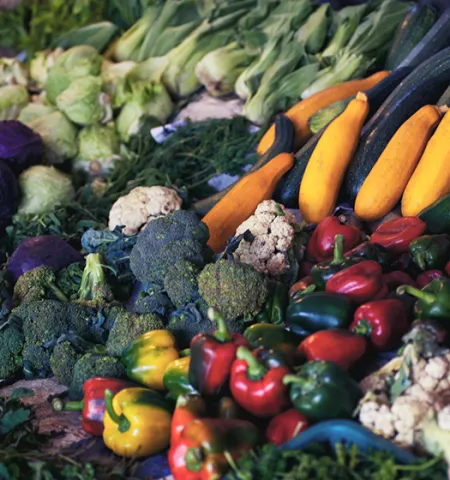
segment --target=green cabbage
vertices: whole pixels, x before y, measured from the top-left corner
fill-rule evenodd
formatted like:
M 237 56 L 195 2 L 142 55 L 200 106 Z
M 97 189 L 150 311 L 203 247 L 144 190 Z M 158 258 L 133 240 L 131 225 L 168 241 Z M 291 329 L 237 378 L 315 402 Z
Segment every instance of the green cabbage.
M 75 157 L 77 153 L 77 129 L 62 112 L 56 111 L 35 119 L 28 123 L 28 126 L 41 136 L 43 140 L 45 149 L 45 159 L 48 164 L 55 164 L 62 163 L 67 159 L 71 159 Z
M 33 120 L 37 118 L 41 117 L 56 110 L 55 108 L 51 106 L 38 103 L 29 103 L 22 109 L 17 119 L 21 122 L 25 124 L 29 123 Z
M 21 194 L 21 200 L 18 209 L 18 214 L 40 214 L 48 212 L 52 210 L 54 206 L 69 203 L 75 198 L 75 191 L 69 176 L 50 166 L 36 165 L 24 171 L 19 177 L 19 183 Z
M 0 120 L 12 120 L 17 118 L 21 111 L 29 102 L 29 97 L 27 89 L 23 86 L 19 85 L 7 85 L 0 88 Z
M 37 52 L 30 62 L 30 75 L 31 79 L 37 86 L 37 87 L 42 89 L 47 81 L 48 71 L 54 64 L 56 60 L 64 51 L 62 48 L 57 48 L 54 50 L 46 50 Z
M 0 58 L 0 86 L 5 85 L 18 85 L 27 86 L 29 78 L 28 70 L 26 68 L 22 63 L 17 60 L 13 58 Z

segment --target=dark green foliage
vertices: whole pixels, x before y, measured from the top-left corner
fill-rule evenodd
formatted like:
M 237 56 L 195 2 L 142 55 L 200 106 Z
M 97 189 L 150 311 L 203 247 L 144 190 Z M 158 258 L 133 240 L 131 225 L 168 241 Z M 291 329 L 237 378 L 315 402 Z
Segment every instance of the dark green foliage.
M 56 285 L 63 294 L 70 300 L 76 300 L 78 297 L 78 293 L 80 286 L 84 268 L 81 263 L 75 262 L 68 266 L 68 267 L 61 270 L 56 274 Z
M 164 324 L 161 318 L 155 314 L 148 314 L 140 315 L 129 312 L 120 307 L 114 307 L 105 312 L 107 321 L 113 325 L 110 331 L 108 339 L 106 344 L 107 350 L 110 355 L 120 357 L 127 345 L 143 334 L 151 330 L 164 329 Z
M 53 373 L 57 381 L 62 384 L 69 386 L 71 381 L 74 367 L 77 361 L 81 358 L 82 354 L 80 354 L 70 342 L 66 341 L 56 345 L 53 350 L 50 360 L 50 365 Z
M 12 378 L 17 374 L 18 374 L 22 367 L 22 353 L 24 341 L 24 336 L 20 328 L 16 325 L 12 324 L 8 324 L 0 328 L 0 379 Z
M 69 397 L 73 400 L 81 400 L 83 397 L 83 391 L 82 389 L 84 382 L 90 378 L 96 377 L 117 378 L 126 378 L 126 372 L 125 368 L 119 359 L 104 355 L 92 353 L 87 353 L 80 358 L 74 366 L 72 378 L 69 390 Z
M 268 288 L 266 280 L 251 266 L 246 264 L 242 264 L 229 260 L 220 260 L 220 262 L 209 264 L 205 267 L 198 277 L 199 291 L 201 295 L 209 306 L 214 308 L 220 312 L 227 321 L 235 320 L 241 317 L 252 317 L 260 311 L 266 300 L 268 293 Z
M 134 286 L 130 297 L 127 303 L 127 309 L 133 312 L 141 314 L 146 313 L 156 313 L 164 317 L 168 315 L 169 311 L 173 309 L 173 306 L 167 294 L 164 292 L 162 287 L 150 282 L 143 284 L 140 282 L 136 282 Z
M 187 260 L 199 266 L 203 266 L 209 254 L 206 245 L 209 238 L 209 234 L 207 226 L 201 222 L 193 212 L 179 210 L 168 215 L 154 220 L 138 236 L 136 244 L 131 253 L 130 260 L 131 269 L 137 279 L 141 282 L 154 282 L 162 286 L 169 269 L 180 260 Z
M 180 308 L 194 301 L 198 298 L 198 286 L 197 279 L 200 269 L 194 264 L 186 260 L 181 260 L 170 268 L 164 280 L 164 288 L 175 307 Z
M 50 352 L 46 349 L 37 345 L 25 345 L 23 352 L 23 370 L 26 378 L 29 379 L 38 377 L 43 378 L 50 376 L 51 372 L 50 363 Z

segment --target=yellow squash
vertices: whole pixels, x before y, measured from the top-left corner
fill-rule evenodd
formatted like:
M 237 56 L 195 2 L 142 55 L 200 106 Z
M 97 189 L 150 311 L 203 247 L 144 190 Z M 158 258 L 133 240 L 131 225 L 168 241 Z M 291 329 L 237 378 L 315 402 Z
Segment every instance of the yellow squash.
M 336 102 L 355 95 L 360 91 L 365 91 L 371 88 L 389 75 L 391 71 L 380 71 L 364 79 L 347 81 L 327 88 L 301 101 L 295 105 L 286 112 L 287 117 L 293 122 L 295 130 L 294 152 L 300 148 L 312 135 L 308 125 L 308 121 L 311 116 L 319 110 Z M 263 154 L 272 146 L 275 138 L 275 128 L 273 124 L 263 136 L 257 148 L 258 153 Z
M 426 147 L 428 141 L 442 117 L 443 109 L 432 105 L 426 105 L 420 109 L 406 121 L 402 125 L 391 139 L 364 182 L 357 196 L 355 203 L 355 212 L 360 219 L 367 221 L 376 221 L 389 213 L 400 200 L 407 184 L 411 177 Z
M 292 154 L 285 153 L 281 153 L 265 165 L 258 170 L 242 178 L 209 212 L 202 220 L 208 226 L 210 234 L 208 245 L 216 254 L 223 251 L 229 238 L 233 236 L 240 224 L 252 215 L 259 204 L 265 200 L 271 199 L 274 190 L 278 182 L 281 178 L 293 165 L 294 159 Z
M 335 205 L 344 174 L 352 158 L 359 141 L 361 130 L 369 110 L 368 100 L 366 94 L 360 92 L 349 104 L 342 114 L 328 125 L 312 154 L 307 166 L 300 186 L 299 197 L 299 208 L 304 219 L 309 223 L 318 223 L 327 216 L 331 215 Z
M 436 201 L 450 192 L 450 111 L 447 111 L 427 145 L 423 154 L 418 164 L 405 189 L 402 200 L 402 216 L 416 216 L 423 210 L 428 207 Z

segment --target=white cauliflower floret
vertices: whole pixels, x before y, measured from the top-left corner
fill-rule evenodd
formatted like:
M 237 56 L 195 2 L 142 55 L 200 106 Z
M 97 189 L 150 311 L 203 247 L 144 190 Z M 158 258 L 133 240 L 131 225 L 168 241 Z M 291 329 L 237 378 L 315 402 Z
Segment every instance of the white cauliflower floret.
M 438 356 L 429 360 L 425 366 L 425 370 L 426 374 L 438 380 L 442 380 L 446 376 L 448 375 L 449 367 L 448 359 L 444 356 Z
M 251 264 L 259 273 L 266 273 L 274 277 L 279 277 L 290 268 L 288 252 L 294 242 L 296 218 L 286 210 L 283 206 L 272 200 L 266 200 L 259 204 L 254 214 L 241 224 L 236 231 L 236 236 L 244 234 L 246 231 L 250 231 L 254 237 L 253 241 L 242 240 L 234 254 L 237 260 L 244 263 Z
M 394 436 L 395 432 L 394 421 L 395 423 L 395 417 L 392 413 L 387 405 L 381 405 L 378 411 L 378 414 L 375 420 L 374 425 L 373 431 L 378 434 L 382 435 L 383 437 L 388 438 Z
M 397 430 L 400 432 L 404 432 L 417 427 L 426 414 L 430 406 L 411 396 L 405 395 L 397 398 L 391 408 L 391 411 L 398 420 Z
M 137 187 L 128 194 L 119 198 L 112 207 L 109 214 L 109 229 L 113 231 L 116 226 L 124 226 L 123 233 L 127 235 L 132 235 L 145 228 L 150 221 L 180 209 L 182 204 L 182 200 L 175 190 L 161 186 L 154 186 L 150 187 Z
M 440 410 L 437 416 L 437 420 L 439 427 L 445 430 L 450 430 L 450 405 L 446 405 L 442 410 Z

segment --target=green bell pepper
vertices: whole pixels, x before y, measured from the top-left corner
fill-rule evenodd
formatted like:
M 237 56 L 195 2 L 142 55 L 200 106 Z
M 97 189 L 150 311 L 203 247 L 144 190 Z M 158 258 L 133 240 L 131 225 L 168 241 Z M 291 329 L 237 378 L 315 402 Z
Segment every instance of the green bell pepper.
M 362 396 L 362 392 L 357 382 L 351 378 L 349 374 L 332 362 L 324 361 L 310 361 L 299 368 L 296 375 L 288 375 L 284 377 L 283 383 L 290 386 L 290 398 L 295 408 L 312 421 L 320 421 L 341 418 L 351 418 L 358 403 Z
M 252 325 L 245 330 L 243 335 L 248 341 L 252 350 L 261 346 L 268 348 L 275 348 L 281 345 L 292 345 L 296 348 L 302 339 L 303 338 L 279 325 L 268 324 L 264 323 L 258 323 L 253 325 Z
M 364 260 L 363 258 L 357 256 L 346 258 L 344 255 L 344 242 L 345 238 L 343 234 L 339 234 L 334 237 L 335 241 L 334 252 L 334 256 L 333 260 L 325 261 L 317 264 L 312 267 L 310 274 L 314 284 L 318 290 L 324 290 L 327 282 L 334 274 L 348 267 Z
M 444 278 L 432 280 L 428 285 L 421 290 L 411 286 L 407 285 L 402 286 L 397 289 L 397 294 L 404 294 L 406 293 L 418 299 L 414 307 L 415 318 L 421 319 L 450 320 L 450 281 Z
M 197 393 L 196 389 L 189 383 L 189 377 L 190 355 L 185 355 L 180 358 L 173 361 L 167 365 L 163 377 L 163 382 L 164 386 L 168 391 L 170 397 L 176 399 L 179 395 L 186 394 L 192 395 Z
M 321 330 L 336 329 L 347 329 L 352 321 L 354 312 L 356 307 L 349 298 L 343 295 L 325 292 L 313 292 L 307 295 L 295 294 L 291 300 L 286 315 L 286 326 L 293 332 L 304 337 Z
M 422 236 L 411 242 L 409 246 L 409 251 L 414 262 L 423 270 L 429 270 L 436 269 L 443 270 L 445 266 L 450 260 L 450 236 L 446 234 L 442 234 L 440 235 L 428 235 Z
M 283 283 L 275 281 L 269 281 L 268 285 L 269 289 L 269 294 L 261 312 L 257 315 L 255 320 L 259 323 L 269 323 L 279 325 L 283 325 L 286 311 L 289 301 L 289 287 Z

